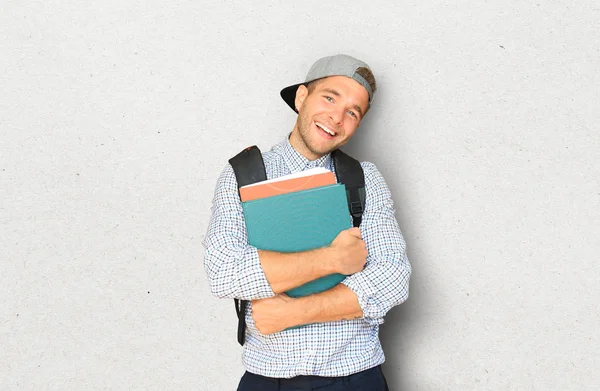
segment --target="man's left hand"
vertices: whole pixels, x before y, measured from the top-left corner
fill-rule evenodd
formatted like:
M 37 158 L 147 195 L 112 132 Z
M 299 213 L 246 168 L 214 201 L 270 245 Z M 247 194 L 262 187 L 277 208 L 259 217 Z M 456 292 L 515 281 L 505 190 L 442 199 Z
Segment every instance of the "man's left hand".
M 280 294 L 269 298 L 252 301 L 252 317 L 258 330 L 263 334 L 272 334 L 283 330 L 294 325 L 290 315 L 290 310 L 293 303 L 294 299 L 284 294 Z

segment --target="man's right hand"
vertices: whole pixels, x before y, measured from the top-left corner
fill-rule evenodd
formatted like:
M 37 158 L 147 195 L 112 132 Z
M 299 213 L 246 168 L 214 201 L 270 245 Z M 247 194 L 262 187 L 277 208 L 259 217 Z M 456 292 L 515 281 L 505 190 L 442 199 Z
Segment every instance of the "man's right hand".
M 350 275 L 363 270 L 365 266 L 368 253 L 365 242 L 362 239 L 360 229 L 355 227 L 343 231 L 342 230 L 329 246 L 334 254 L 333 259 L 336 264 L 335 267 L 340 274 Z

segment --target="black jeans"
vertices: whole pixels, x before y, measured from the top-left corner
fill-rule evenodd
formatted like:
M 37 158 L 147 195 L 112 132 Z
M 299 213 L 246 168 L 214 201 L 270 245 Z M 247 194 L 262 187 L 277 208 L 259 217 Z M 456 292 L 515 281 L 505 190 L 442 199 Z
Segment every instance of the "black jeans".
M 238 386 L 237 391 L 297 391 L 304 390 L 308 391 L 312 390 L 325 391 L 389 391 L 385 378 L 381 370 L 381 365 L 376 367 L 347 376 L 337 377 L 299 376 L 288 379 L 282 379 L 270 378 L 248 372 L 245 372 Z

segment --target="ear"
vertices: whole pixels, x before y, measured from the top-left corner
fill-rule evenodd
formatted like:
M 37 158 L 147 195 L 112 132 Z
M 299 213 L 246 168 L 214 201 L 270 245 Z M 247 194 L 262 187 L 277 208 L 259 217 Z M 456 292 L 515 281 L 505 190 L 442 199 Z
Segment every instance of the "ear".
M 295 102 L 295 106 L 297 111 L 300 111 L 304 101 L 306 98 L 308 94 L 308 90 L 306 86 L 304 85 L 300 85 L 297 90 L 296 93 Z

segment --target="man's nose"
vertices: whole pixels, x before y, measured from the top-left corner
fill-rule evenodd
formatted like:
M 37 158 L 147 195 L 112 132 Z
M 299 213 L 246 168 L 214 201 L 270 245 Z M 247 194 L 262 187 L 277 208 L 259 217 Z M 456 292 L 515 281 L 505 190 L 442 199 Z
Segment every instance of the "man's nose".
M 330 113 L 330 117 L 335 124 L 340 125 L 342 124 L 344 116 L 344 109 L 342 108 L 333 108 Z

